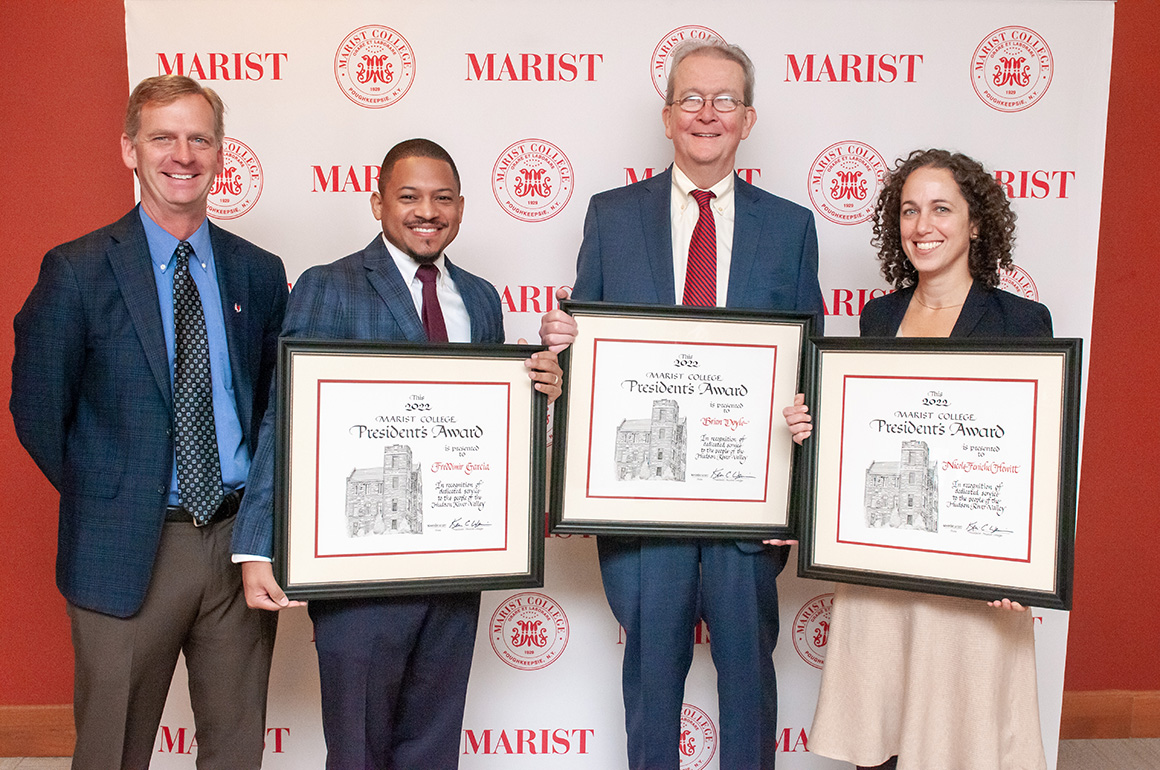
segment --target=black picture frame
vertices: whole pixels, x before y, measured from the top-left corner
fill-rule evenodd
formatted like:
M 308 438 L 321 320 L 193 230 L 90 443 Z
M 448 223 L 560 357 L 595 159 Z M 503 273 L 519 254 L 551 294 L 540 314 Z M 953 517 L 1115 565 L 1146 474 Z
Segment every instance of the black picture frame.
M 803 512 L 798 576 L 984 600 L 1008 598 L 1026 605 L 1067 610 L 1071 607 L 1079 440 L 1082 339 L 1026 339 L 834 338 L 811 340 L 812 376 L 807 395 L 815 430 L 803 447 L 801 496 Z
M 808 313 L 603 303 L 563 302 L 560 306 L 577 320 L 578 339 L 559 356 L 564 375 L 564 393 L 554 406 L 550 512 L 551 529 L 554 533 L 637 535 L 747 539 L 786 539 L 794 537 L 796 504 L 793 488 L 795 447 L 781 413 L 809 376 L 802 356 L 815 321 Z M 657 454 L 655 463 L 632 444 L 647 433 L 646 450 Z
M 527 345 L 414 344 L 281 338 L 278 357 L 274 545 L 275 576 L 290 598 L 308 600 L 541 587 L 544 574 L 544 504 L 547 434 L 547 397 L 533 388 L 523 362 L 542 347 Z

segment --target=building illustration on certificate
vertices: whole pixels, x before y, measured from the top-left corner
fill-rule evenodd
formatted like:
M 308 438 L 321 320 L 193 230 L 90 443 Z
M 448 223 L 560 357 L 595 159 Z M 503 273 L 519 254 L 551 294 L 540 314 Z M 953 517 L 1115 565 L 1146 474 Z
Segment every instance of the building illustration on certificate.
M 679 414 L 679 404 L 674 399 L 655 399 L 652 404 L 651 418 L 645 419 L 623 419 L 616 428 L 615 470 L 617 479 L 685 481 L 686 451 L 686 419 Z
M 423 530 L 422 485 L 420 464 L 412 462 L 412 451 L 409 446 L 396 444 L 384 447 L 382 466 L 354 469 L 346 480 L 345 506 L 348 537 L 354 538 L 374 534 L 421 534 Z
M 899 529 L 913 529 L 934 532 L 938 532 L 938 477 L 937 464 L 930 461 L 928 444 L 923 441 L 902 441 L 899 461 L 875 461 L 867 468 L 864 499 L 867 525 L 871 527 L 889 527 Z

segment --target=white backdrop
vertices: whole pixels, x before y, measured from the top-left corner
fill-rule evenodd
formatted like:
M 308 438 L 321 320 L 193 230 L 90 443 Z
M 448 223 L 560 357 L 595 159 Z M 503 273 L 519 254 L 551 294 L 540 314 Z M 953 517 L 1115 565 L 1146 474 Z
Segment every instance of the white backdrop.
M 883 292 L 866 220 L 883 169 L 915 147 L 943 146 L 981 159 L 1007 186 L 1020 220 L 1016 264 L 1004 287 L 1051 306 L 1057 336 L 1090 336 L 1114 5 L 1106 0 L 874 0 L 824 0 L 589 2 L 430 0 L 420 3 L 301 0 L 126 0 L 129 82 L 169 71 L 192 75 L 216 89 L 227 103 L 227 164 L 210 200 L 218 223 L 283 256 L 291 282 L 310 265 L 332 261 L 364 246 L 379 231 L 367 204 L 382 156 L 397 140 L 424 135 L 444 145 L 458 162 L 466 201 L 464 226 L 449 252 L 459 264 L 494 281 L 504 299 L 508 338 L 533 337 L 555 286 L 571 284 L 588 197 L 665 168 L 673 156 L 659 119 L 666 57 L 675 42 L 690 35 L 717 35 L 746 49 L 757 66 L 757 124 L 738 154 L 738 169 L 749 181 L 816 211 L 829 335 L 855 335 L 861 302 Z M 619 630 L 603 598 L 592 538 L 548 539 L 546 586 L 531 592 L 485 592 L 462 744 L 463 768 L 613 768 L 625 765 Z M 793 555 L 780 585 L 783 631 L 775 657 L 781 694 L 782 768 L 839 767 L 808 752 L 808 734 L 820 673 L 830 585 L 793 576 Z M 266 767 L 319 768 L 324 757 L 310 624 L 302 610 L 283 613 L 272 678 Z M 516 598 L 566 621 L 540 657 L 543 667 L 515 669 L 489 631 L 493 612 Z M 1067 631 L 1067 613 L 1036 610 L 1042 723 L 1050 766 L 1055 764 Z M 714 674 L 703 629 L 686 693 L 686 721 L 697 741 L 683 768 L 716 768 Z M 192 769 L 195 746 L 183 671 L 178 673 L 164 717 L 155 767 Z M 549 185 L 522 197 L 508 177 L 526 168 L 545 170 Z

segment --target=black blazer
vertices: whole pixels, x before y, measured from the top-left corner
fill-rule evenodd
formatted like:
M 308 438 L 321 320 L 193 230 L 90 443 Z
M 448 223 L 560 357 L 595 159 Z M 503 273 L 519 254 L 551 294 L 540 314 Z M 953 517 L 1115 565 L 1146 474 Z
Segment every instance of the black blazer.
M 953 338 L 976 337 L 1053 337 L 1053 330 L 1050 312 L 1046 306 L 998 289 L 991 289 L 975 280 L 950 335 Z M 895 336 L 916 288 L 911 286 L 887 295 L 873 299 L 864 306 L 860 318 L 860 334 L 864 337 Z

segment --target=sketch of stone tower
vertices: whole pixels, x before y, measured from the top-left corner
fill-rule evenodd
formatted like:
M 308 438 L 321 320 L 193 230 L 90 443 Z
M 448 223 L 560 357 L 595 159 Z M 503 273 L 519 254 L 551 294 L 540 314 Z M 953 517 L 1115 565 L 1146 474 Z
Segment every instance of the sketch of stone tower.
M 650 419 L 623 419 L 617 428 L 615 459 L 617 479 L 659 479 L 685 482 L 686 448 L 686 419 L 679 415 L 679 404 L 673 399 L 655 399 Z
M 899 461 L 873 461 L 866 472 L 865 505 L 867 524 L 872 527 L 887 527 L 938 531 L 938 483 L 937 464 L 929 461 L 929 446 L 924 441 L 902 441 Z
M 411 447 L 403 445 L 384 446 L 383 464 L 379 467 L 354 469 L 346 481 L 346 512 L 348 537 L 358 537 L 373 534 L 421 534 L 423 528 L 421 475 L 419 463 L 412 463 Z

